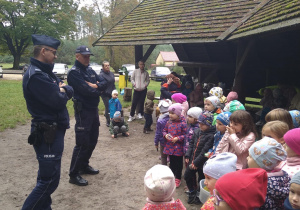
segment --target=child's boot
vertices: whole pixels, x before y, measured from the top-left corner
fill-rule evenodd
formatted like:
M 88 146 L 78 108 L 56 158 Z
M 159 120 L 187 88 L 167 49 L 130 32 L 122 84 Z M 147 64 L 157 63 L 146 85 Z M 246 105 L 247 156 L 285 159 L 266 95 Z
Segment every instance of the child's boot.
M 187 204 L 188 203 L 189 204 L 193 204 L 194 201 L 197 194 L 197 191 L 195 190 L 189 193 Z
M 149 134 L 148 129 L 146 128 L 144 128 L 143 133 L 148 134 Z
M 128 137 L 129 135 L 126 133 L 122 133 L 122 136 Z
M 117 138 L 117 134 L 114 134 L 114 138 Z
M 149 128 L 146 129 L 149 131 L 153 131 L 150 126 Z
M 202 204 L 201 203 L 201 202 L 198 195 L 199 195 L 199 192 L 197 192 L 195 198 L 193 202 L 193 204 L 198 205 Z

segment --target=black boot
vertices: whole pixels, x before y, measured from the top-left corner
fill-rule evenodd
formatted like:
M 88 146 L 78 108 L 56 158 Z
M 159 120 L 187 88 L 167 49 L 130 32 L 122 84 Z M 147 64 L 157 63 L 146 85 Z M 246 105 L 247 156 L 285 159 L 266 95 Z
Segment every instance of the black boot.
M 201 203 L 200 199 L 199 199 L 197 191 L 196 190 L 194 191 L 189 194 L 188 203 L 189 204 L 191 204 L 200 205 Z
M 150 126 L 149 128 L 146 129 L 149 131 L 153 131 Z
M 144 128 L 143 133 L 148 134 L 149 134 L 148 129 L 146 128 Z
M 197 192 L 194 200 L 193 203 L 193 204 L 198 205 L 202 204 L 201 203 L 201 202 L 199 198 Z
M 189 193 L 188 201 L 187 202 L 188 204 L 192 204 L 194 202 L 197 192 L 195 189 L 194 191 Z

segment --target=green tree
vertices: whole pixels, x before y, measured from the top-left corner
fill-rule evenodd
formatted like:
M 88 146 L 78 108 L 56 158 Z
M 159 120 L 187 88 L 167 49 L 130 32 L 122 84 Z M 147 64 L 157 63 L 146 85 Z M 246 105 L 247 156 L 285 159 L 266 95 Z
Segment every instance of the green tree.
M 18 70 L 21 56 L 25 53 L 27 48 L 31 43 L 31 34 L 44 34 L 58 38 L 64 37 L 68 39 L 72 37 L 76 29 L 74 19 L 75 21 L 75 12 L 77 9 L 78 5 L 71 0 L 46 0 L 48 1 L 40 0 L 0 0 L 0 46 L 2 51 L 9 51 L 14 58 L 13 68 Z

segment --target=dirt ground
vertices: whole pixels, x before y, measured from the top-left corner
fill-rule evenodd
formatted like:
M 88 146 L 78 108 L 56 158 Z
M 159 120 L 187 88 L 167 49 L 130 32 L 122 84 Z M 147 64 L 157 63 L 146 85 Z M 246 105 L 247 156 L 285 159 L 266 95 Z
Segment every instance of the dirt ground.
M 136 120 L 129 123 L 130 136 L 126 138 L 121 136 L 116 139 L 112 139 L 105 124 L 103 114 L 100 118 L 101 123 L 98 143 L 90 160 L 90 164 L 101 171 L 98 175 L 83 175 L 83 177 L 89 181 L 89 186 L 81 187 L 68 183 L 69 178 L 68 174 L 73 148 L 75 144 L 75 138 L 74 127 L 75 121 L 72 117 L 70 122 L 71 128 L 67 130 L 65 137 L 65 144 L 64 153 L 62 158 L 61 177 L 60 183 L 57 189 L 52 195 L 52 209 L 63 210 L 87 210 L 98 209 L 102 210 L 115 209 L 140 209 L 144 206 L 146 199 L 143 184 L 143 178 L 147 170 L 156 164 L 160 164 L 159 155 L 154 146 L 154 131 L 149 134 L 142 134 L 144 120 Z M 20 209 L 24 201 L 35 185 L 38 167 L 33 147 L 27 143 L 27 138 L 29 134 L 30 122 L 25 125 L 18 126 L 14 129 L 9 129 L 0 133 L 0 157 L 1 161 L 0 170 L 0 208 L 7 210 Z M 200 206 L 191 205 L 187 204 L 187 197 L 184 191 L 184 179 L 181 186 L 176 191 L 175 199 L 179 198 L 188 210 L 193 210 L 200 209 Z M 124 115 L 128 117 L 128 110 Z M 151 127 L 155 128 L 155 124 Z

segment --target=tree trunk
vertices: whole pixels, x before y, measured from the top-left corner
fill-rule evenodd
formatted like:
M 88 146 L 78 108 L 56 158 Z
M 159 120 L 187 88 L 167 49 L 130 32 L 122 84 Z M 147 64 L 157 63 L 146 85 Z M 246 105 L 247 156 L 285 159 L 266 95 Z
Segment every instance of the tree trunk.
M 20 61 L 21 55 L 22 54 L 16 53 L 12 56 L 14 57 L 13 68 L 15 70 L 19 70 Z

